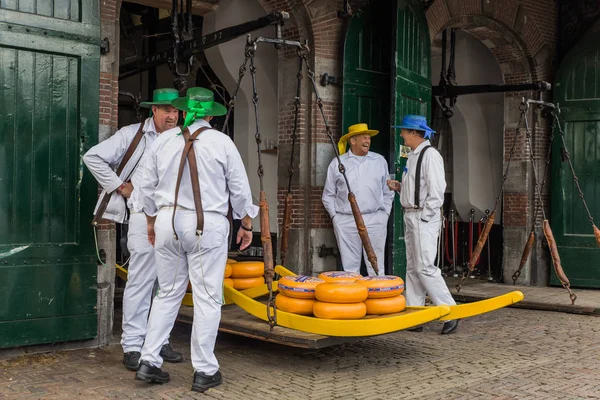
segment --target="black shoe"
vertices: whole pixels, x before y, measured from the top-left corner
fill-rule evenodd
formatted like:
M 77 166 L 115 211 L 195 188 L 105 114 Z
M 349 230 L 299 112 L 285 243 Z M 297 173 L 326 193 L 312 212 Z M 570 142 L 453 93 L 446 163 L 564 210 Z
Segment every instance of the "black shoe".
M 157 383 L 161 384 L 169 382 L 170 378 L 169 373 L 162 371 L 160 368 L 152 366 L 149 362 L 142 360 L 140 362 L 139 368 L 135 376 L 135 380 L 141 380 L 150 383 Z
M 423 327 L 421 326 L 417 326 L 419 327 L 410 328 L 412 329 L 408 329 L 405 331 L 414 332 L 421 332 L 423 331 Z
M 123 359 L 123 363 L 128 370 L 133 371 L 137 371 L 139 367 L 139 362 L 141 354 L 142 353 L 135 351 L 131 351 L 133 352 L 128 352 L 124 353 Z
M 160 352 L 160 356 L 162 357 L 164 361 L 174 363 L 178 363 L 183 361 L 183 357 L 181 353 L 173 350 L 168 342 L 167 344 L 163 345 Z
M 442 328 L 441 334 L 450 334 L 455 332 L 458 326 L 459 321 L 457 320 L 452 320 L 444 322 L 443 329 Z
M 192 391 L 201 392 L 201 393 L 212 387 L 216 387 L 222 383 L 222 375 L 219 370 L 213 375 L 209 376 L 201 372 L 196 371 L 194 374 L 194 378 L 192 387 Z

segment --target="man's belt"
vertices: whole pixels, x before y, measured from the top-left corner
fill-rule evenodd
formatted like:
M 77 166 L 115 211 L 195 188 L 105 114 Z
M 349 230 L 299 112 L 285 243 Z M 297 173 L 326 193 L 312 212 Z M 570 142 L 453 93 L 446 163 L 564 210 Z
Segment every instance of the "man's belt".
M 210 127 L 201 127 L 191 135 L 190 135 L 188 127 L 182 133 L 185 140 L 185 143 L 180 162 L 176 185 L 172 219 L 173 232 L 176 240 L 178 240 L 178 236 L 175 229 L 175 213 L 177 206 L 178 195 L 186 159 L 189 164 L 190 175 L 197 221 L 196 232 L 197 235 L 201 235 L 203 230 L 204 223 L 204 219 L 201 198 L 200 186 L 198 176 L 197 160 L 196 159 L 193 144 L 199 134 L 206 130 L 211 129 Z
M 142 122 L 133 140 L 130 144 L 122 160 L 117 169 L 116 174 L 117 176 L 121 176 L 120 175 L 137 148 L 144 134 L 143 128 L 145 124 Z M 105 212 L 108 205 L 113 192 L 110 193 L 106 192 L 102 200 L 92 221 L 92 225 L 96 226 L 102 217 Z

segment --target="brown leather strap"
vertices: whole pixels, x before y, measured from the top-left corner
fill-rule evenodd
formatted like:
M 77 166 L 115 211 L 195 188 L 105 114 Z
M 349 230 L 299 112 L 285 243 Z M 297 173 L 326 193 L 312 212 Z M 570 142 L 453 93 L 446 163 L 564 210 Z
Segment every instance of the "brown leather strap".
M 191 135 L 190 135 L 188 127 L 182 133 L 185 140 L 185 143 L 180 162 L 176 184 L 174 204 L 173 208 L 172 223 L 173 232 L 176 240 L 178 240 L 178 236 L 175 229 L 175 214 L 177 206 L 178 196 L 184 168 L 186 160 L 188 161 L 193 194 L 197 220 L 196 234 L 202 234 L 204 223 L 203 211 L 202 206 L 199 180 L 198 177 L 197 161 L 195 155 L 193 144 L 199 134 L 208 129 L 212 129 L 209 127 L 201 127 Z
M 145 123 L 141 123 L 139 128 L 137 132 L 124 155 L 123 158 L 116 171 L 116 175 L 119 176 L 133 155 L 139 144 L 144 134 L 143 128 Z M 92 221 L 92 225 L 97 225 L 99 221 L 102 217 L 109 203 L 112 193 L 106 193 L 105 194 Z

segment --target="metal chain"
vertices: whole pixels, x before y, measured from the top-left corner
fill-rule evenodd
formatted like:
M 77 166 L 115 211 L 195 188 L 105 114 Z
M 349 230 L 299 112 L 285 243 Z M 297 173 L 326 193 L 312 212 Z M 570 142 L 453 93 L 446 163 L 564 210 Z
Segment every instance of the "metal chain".
M 297 85 L 296 96 L 294 102 L 294 123 L 293 130 L 291 135 L 292 143 L 291 151 L 290 162 L 288 170 L 288 185 L 287 194 L 291 193 L 292 180 L 294 173 L 294 158 L 295 148 L 297 137 L 298 126 L 299 118 L 300 104 L 301 88 L 301 82 L 303 78 L 303 59 L 299 51 L 298 53 L 298 60 L 299 66 L 297 76 Z
M 260 186 L 260 191 L 264 193 L 264 182 L 263 184 L 264 169 L 262 164 L 261 151 L 261 143 L 262 141 L 260 131 L 259 116 L 258 109 L 259 99 L 257 91 L 256 78 L 255 55 L 257 46 L 255 42 L 248 42 L 246 46 L 246 57 L 250 59 L 250 63 L 249 70 L 251 75 L 253 95 L 252 100 L 254 106 L 256 130 L 255 137 L 257 146 L 258 162 L 258 170 L 257 170 Z M 271 331 L 277 323 L 277 309 L 275 303 L 275 299 L 273 295 L 272 284 L 272 276 L 266 280 L 269 288 L 269 295 L 267 305 L 267 318 Z M 271 284 L 269 284 L 269 279 L 271 279 Z
M 306 46 L 300 51 L 300 55 L 304 61 L 307 68 L 307 74 L 310 79 L 312 86 L 316 99 L 316 103 L 319 108 L 323 121 L 325 125 L 326 131 L 330 141 L 334 149 L 334 153 L 336 158 L 338 162 L 338 168 L 344 179 L 348 189 L 348 192 L 351 193 L 352 191 L 347 177 L 345 168 L 341 161 L 338 149 L 329 124 L 324 112 L 323 103 L 318 91 L 315 79 L 315 75 L 310 66 L 308 58 L 308 46 Z
M 224 123 L 223 127 L 223 131 L 226 131 L 228 127 L 228 123 L 230 116 L 231 112 L 234 108 L 237 97 L 238 92 L 240 88 L 241 83 L 244 76 L 247 68 L 247 64 L 250 58 L 250 52 L 248 46 L 246 48 L 244 61 L 239 69 L 239 75 L 236 87 L 228 103 L 229 107 Z
M 550 131 L 549 142 L 546 155 L 544 170 L 541 182 L 539 185 L 539 191 L 543 192 L 545 185 L 551 158 L 551 151 L 554 137 L 553 133 L 554 125 L 554 121 Z M 535 205 L 532 220 L 532 232 L 535 232 L 535 226 L 540 208 L 542 209 L 543 217 L 546 220 L 545 212 L 541 198 Z M 519 267 L 519 269 L 512 274 L 513 285 L 517 280 L 521 275 L 524 264 Z M 530 140 L 529 140 L 530 158 L 535 171 L 535 161 L 533 155 L 533 147 Z M 527 116 L 525 115 L 526 126 L 528 130 L 526 134 L 529 139 L 530 132 L 528 127 Z M 536 190 L 537 190 L 538 182 L 534 174 Z
M 513 138 L 513 143 L 510 150 L 508 159 L 506 167 L 504 171 L 502 185 L 499 193 L 496 199 L 494 207 L 491 213 L 495 212 L 501 199 L 505 189 L 506 183 L 508 176 L 509 167 L 513 157 L 516 146 L 518 135 L 520 134 L 521 124 L 522 126 L 524 112 L 523 105 L 521 105 L 520 109 L 522 113 L 517 126 L 515 130 L 515 134 Z M 472 271 L 467 268 L 467 273 L 462 275 L 461 278 L 455 287 L 458 293 L 460 291 L 463 283 L 465 279 L 468 279 Z M 489 240 L 488 245 L 489 247 Z
M 588 216 L 589 221 L 594 227 L 594 220 L 589 209 L 582 190 L 580 186 L 578 178 L 571 160 L 570 154 L 567 148 L 565 136 L 558 116 L 559 111 L 554 111 L 553 109 L 552 113 L 554 120 L 559 132 L 563 148 L 563 154 L 567 161 L 569 166 L 576 186 L 584 207 Z

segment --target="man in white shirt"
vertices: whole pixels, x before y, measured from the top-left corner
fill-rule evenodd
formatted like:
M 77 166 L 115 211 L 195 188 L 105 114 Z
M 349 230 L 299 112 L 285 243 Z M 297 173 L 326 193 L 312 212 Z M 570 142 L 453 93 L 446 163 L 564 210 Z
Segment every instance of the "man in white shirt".
M 435 305 L 456 305 L 435 262 L 437 250 L 437 242 L 441 224 L 441 208 L 444 202 L 444 194 L 446 186 L 443 158 L 437 150 L 432 147 L 429 140 L 435 132 L 427 126 L 426 117 L 415 115 L 405 115 L 401 125 L 392 127 L 400 129 L 404 144 L 412 150 L 409 154 L 407 163 L 402 175 L 402 183 L 394 180 L 387 181 L 391 190 L 400 191 L 400 202 L 404 210 L 404 217 L 407 266 L 405 295 L 407 306 L 424 306 L 427 293 Z M 453 333 L 458 325 L 458 320 L 445 321 L 441 334 Z
M 394 193 L 387 187 L 386 182 L 388 175 L 388 165 L 383 156 L 369 151 L 371 138 L 377 134 L 378 130 L 369 130 L 367 124 L 361 123 L 350 126 L 348 133 L 341 138 L 338 144 L 340 154 L 340 160 L 344 167 L 352 191 L 356 197 L 357 203 L 362 214 L 379 267 L 379 275 L 385 275 L 384 268 L 384 258 L 388 219 L 392 208 Z M 328 167 L 327 176 L 322 195 L 322 201 L 332 220 L 344 271 L 359 272 L 363 253 L 369 276 L 376 275 L 364 251 L 348 198 L 348 187 L 339 169 L 339 162 L 334 158 Z M 351 151 L 346 152 L 348 143 Z
M 127 281 L 123 296 L 122 345 L 124 353 L 123 364 L 130 370 L 137 370 L 142 346 L 146 336 L 147 321 L 151 302 L 153 286 L 157 276 L 154 249 L 148 242 L 146 223 L 139 194 L 143 175 L 143 163 L 150 148 L 157 137 L 163 132 L 177 125 L 179 111 L 169 103 L 179 96 L 177 89 L 156 89 L 153 94 L 153 101 L 140 103 L 141 107 L 151 107 L 152 115 L 143 122 L 123 127 L 112 136 L 93 147 L 84 155 L 83 161 L 103 188 L 95 212 L 97 219 L 102 218 L 123 224 L 129 212 L 128 247 L 130 254 Z M 164 359 L 170 362 L 182 362 L 182 354 L 171 349 L 167 337 L 161 349 Z M 138 144 L 125 165 L 118 168 L 134 141 Z M 102 200 L 108 192 L 110 200 L 104 212 L 100 211 Z M 114 171 L 120 169 L 120 176 Z
M 192 390 L 202 392 L 221 383 L 222 378 L 214 351 L 223 300 L 223 283 L 228 247 L 229 224 L 227 217 L 230 201 L 234 218 L 243 220 L 236 236 L 242 250 L 248 247 L 252 239 L 251 221 L 258 213 L 258 207 L 253 205 L 248 178 L 240 155 L 232 140 L 226 135 L 211 128 L 209 122 L 213 117 L 226 114 L 225 107 L 215 102 L 212 91 L 202 88 L 190 88 L 185 97 L 172 101 L 173 105 L 185 113 L 184 131 L 178 128 L 165 132 L 156 140 L 148 157 L 142 190 L 144 212 L 147 216 L 149 238 L 155 245 L 160 289 L 154 300 L 150 315 L 147 334 L 136 379 L 152 383 L 167 383 L 170 379 L 169 374 L 161 370 L 163 360 L 160 354 L 160 347 L 172 328 L 189 280 L 193 290 L 194 316 L 191 340 L 191 359 L 195 371 Z M 200 130 L 191 145 L 195 154 L 181 163 L 184 146 L 188 143 L 186 127 L 191 135 Z M 195 176 L 199 182 L 199 191 L 194 195 L 194 180 L 189 173 L 193 168 L 190 158 L 197 164 Z M 175 193 L 178 201 L 175 208 Z

